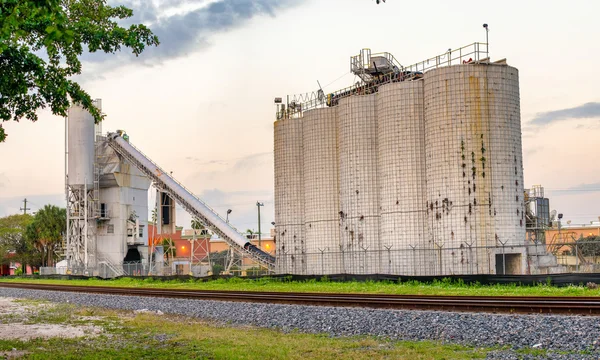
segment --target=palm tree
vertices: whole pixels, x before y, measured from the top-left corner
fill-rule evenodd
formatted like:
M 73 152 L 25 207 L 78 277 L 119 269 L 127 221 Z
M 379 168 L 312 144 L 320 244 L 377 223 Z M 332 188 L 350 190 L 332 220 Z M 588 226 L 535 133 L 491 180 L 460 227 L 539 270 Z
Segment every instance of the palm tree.
M 66 230 L 66 209 L 51 205 L 46 205 L 37 212 L 32 222 L 27 228 L 26 232 L 27 238 L 31 245 L 41 253 L 41 262 L 42 266 L 54 266 L 55 249 L 60 244 Z
M 202 222 L 197 218 L 193 218 L 191 222 L 191 228 L 195 230 L 202 230 L 206 229 L 206 228 L 203 222 Z
M 162 241 L 161 245 L 163 246 L 163 251 L 168 261 L 168 259 L 172 259 L 176 257 L 176 247 L 172 239 L 170 238 L 163 238 Z

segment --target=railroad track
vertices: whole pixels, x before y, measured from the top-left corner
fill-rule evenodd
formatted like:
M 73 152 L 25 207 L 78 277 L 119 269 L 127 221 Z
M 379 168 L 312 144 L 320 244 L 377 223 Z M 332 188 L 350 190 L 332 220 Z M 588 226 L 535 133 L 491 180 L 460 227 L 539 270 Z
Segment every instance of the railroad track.
M 394 309 L 411 309 L 479 312 L 514 313 L 531 313 L 593 315 L 600 315 L 600 297 L 516 297 L 500 296 L 496 297 L 484 296 L 432 296 L 410 295 L 361 294 L 317 293 L 257 292 L 167 289 L 110 287 L 94 286 L 79 286 L 0 282 L 0 287 L 40 290 L 134 296 L 178 298 L 191 299 L 286 304 L 327 306 L 360 307 Z

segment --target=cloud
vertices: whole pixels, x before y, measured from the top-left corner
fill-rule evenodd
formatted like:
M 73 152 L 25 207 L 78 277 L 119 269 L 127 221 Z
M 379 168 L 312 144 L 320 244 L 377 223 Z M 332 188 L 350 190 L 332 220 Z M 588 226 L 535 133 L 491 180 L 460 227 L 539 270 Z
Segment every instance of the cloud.
M 527 156 L 532 156 L 544 149 L 544 147 L 542 146 L 534 146 L 536 147 L 525 148 L 524 151 L 524 155 Z
M 144 23 L 158 36 L 161 44 L 157 47 L 148 48 L 137 58 L 126 51 L 117 54 L 89 53 L 83 55 L 82 60 L 93 63 L 100 63 L 109 62 L 112 67 L 134 61 L 139 64 L 150 66 L 171 59 L 185 56 L 206 48 L 210 45 L 210 37 L 215 34 L 228 31 L 241 26 L 252 18 L 265 15 L 275 17 L 278 10 L 299 4 L 302 0 L 223 0 L 210 2 L 204 1 L 197 1 L 167 0 L 160 3 L 145 0 L 125 2 L 125 5 L 133 9 L 134 16 L 122 23 L 123 27 L 135 23 Z M 176 9 L 184 4 L 201 6 L 183 13 L 179 12 L 168 15 L 172 9 Z
M 208 164 L 204 166 L 197 166 L 202 160 L 192 157 L 185 158 L 189 161 L 197 161 L 192 168 L 199 169 L 184 179 L 183 183 L 219 214 L 224 217 L 228 208 L 234 210 L 229 218 L 231 223 L 240 230 L 251 228 L 257 230 L 257 209 L 256 202 L 260 200 L 264 205 L 261 209 L 261 217 L 262 231 L 267 233 L 274 218 L 273 171 L 273 156 L 271 151 L 263 153 L 257 153 L 235 159 L 204 161 Z M 177 215 L 177 224 L 189 227 L 191 217 L 182 210 Z M 209 166 L 216 163 L 220 166 Z
M 0 173 L 0 188 L 5 187 L 8 182 L 8 178 L 6 177 L 4 173 Z
M 212 160 L 206 161 L 206 160 L 195 157 L 187 156 L 189 157 L 185 157 L 185 161 L 186 160 L 196 163 L 193 165 L 198 166 L 219 165 L 225 166 L 229 164 L 227 161 L 223 160 Z
M 530 125 L 539 126 L 544 126 L 555 122 L 573 119 L 583 119 L 600 118 L 600 102 L 590 102 L 576 107 L 552 111 L 537 114 L 529 123 Z
M 596 193 L 600 192 L 600 181 L 595 183 L 584 183 L 566 188 L 562 189 L 546 189 L 550 192 L 555 196 L 565 195 L 586 194 L 592 193 Z
M 592 124 L 577 124 L 575 127 L 576 130 L 595 130 L 600 129 L 600 123 L 594 123 Z

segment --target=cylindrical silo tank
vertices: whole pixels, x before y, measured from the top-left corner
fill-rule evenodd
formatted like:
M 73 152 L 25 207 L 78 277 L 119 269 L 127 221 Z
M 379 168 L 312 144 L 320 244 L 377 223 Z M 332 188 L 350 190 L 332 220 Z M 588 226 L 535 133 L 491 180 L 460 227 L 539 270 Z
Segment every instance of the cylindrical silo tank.
M 309 274 L 334 274 L 343 272 L 340 245 L 339 189 L 337 122 L 337 107 L 329 107 L 305 112 L 303 118 L 304 189 L 305 201 L 305 237 L 307 264 L 307 270 Z
M 508 245 L 523 245 L 525 240 L 522 157 L 520 125 L 519 90 L 517 69 L 503 64 L 467 64 L 436 69 L 425 73 L 425 133 L 427 196 L 427 215 L 431 240 L 436 248 L 432 251 L 437 274 L 468 273 L 496 273 L 498 259 L 509 253 L 509 272 L 521 274 L 525 267 L 525 254 L 522 248 L 507 248 Z
M 423 80 L 393 83 L 381 86 L 377 95 L 378 163 L 378 174 L 380 217 L 380 240 L 382 248 L 381 272 L 405 275 L 430 275 L 431 263 L 426 254 L 431 246 L 428 242 L 426 218 L 424 125 Z
M 302 122 L 302 118 L 285 118 L 275 121 L 274 126 L 274 177 L 275 191 L 274 195 L 275 205 L 275 214 L 277 273 L 306 274 L 304 234 L 304 204 Z
M 381 251 L 379 236 L 379 201 L 377 181 L 377 127 L 375 95 L 370 95 L 355 95 L 340 100 L 338 111 L 339 116 L 338 125 L 340 185 L 340 228 L 341 248 L 344 252 L 343 261 L 343 266 L 346 273 L 379 273 Z
M 95 123 L 94 119 L 90 113 L 77 104 L 73 104 L 68 111 L 68 175 L 68 185 L 75 186 L 82 186 L 87 185 L 87 188 L 93 188 L 94 178 L 95 142 Z

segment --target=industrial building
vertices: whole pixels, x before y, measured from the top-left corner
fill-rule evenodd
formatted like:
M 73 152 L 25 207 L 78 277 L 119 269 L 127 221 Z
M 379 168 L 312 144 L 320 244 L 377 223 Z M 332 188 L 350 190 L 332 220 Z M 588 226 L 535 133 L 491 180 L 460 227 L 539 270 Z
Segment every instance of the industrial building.
M 468 46 L 439 55 L 410 66 L 403 66 L 389 53 L 372 54 L 368 48 L 350 59 L 351 71 L 361 80 L 353 86 L 326 95 L 321 89 L 313 94 L 276 99 L 277 111 L 274 127 L 275 189 L 275 219 L 277 235 L 277 271 L 281 273 L 310 274 L 364 274 L 383 273 L 407 275 L 423 275 L 525 273 L 531 270 L 527 249 L 518 70 L 508 65 L 505 60 L 490 61 L 486 44 L 475 43 Z
M 74 104 L 69 110 L 65 128 L 66 134 L 65 152 L 66 172 L 65 176 L 67 207 L 67 229 L 65 249 L 66 272 L 74 274 L 93 275 L 109 277 L 131 274 L 169 275 L 184 272 L 196 275 L 206 275 L 211 267 L 205 260 L 210 249 L 206 237 L 194 232 L 190 235 L 189 260 L 176 259 L 175 252 L 179 244 L 179 252 L 186 252 L 185 245 L 172 242 L 168 246 L 172 254 L 165 253 L 163 245 L 157 243 L 157 233 L 160 239 L 174 237 L 178 231 L 175 220 L 175 203 L 179 204 L 201 224 L 229 245 L 237 253 L 252 259 L 261 266 L 272 272 L 275 260 L 269 251 L 263 251 L 202 201 L 130 143 L 129 136 L 121 130 L 103 135 L 99 125 L 95 125 L 93 117 L 79 105 Z M 149 223 L 148 191 L 151 185 L 157 190 L 157 203 L 153 208 L 153 221 Z M 95 100 L 95 106 L 101 110 L 101 100 Z M 148 233 L 148 224 L 152 224 L 152 234 Z

